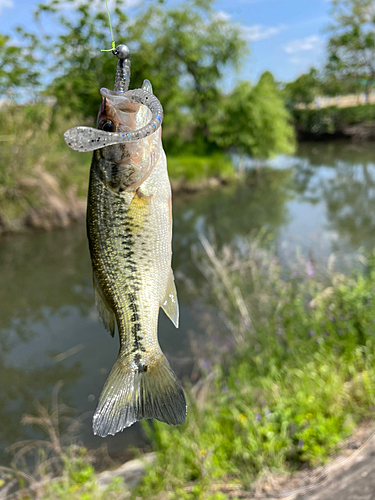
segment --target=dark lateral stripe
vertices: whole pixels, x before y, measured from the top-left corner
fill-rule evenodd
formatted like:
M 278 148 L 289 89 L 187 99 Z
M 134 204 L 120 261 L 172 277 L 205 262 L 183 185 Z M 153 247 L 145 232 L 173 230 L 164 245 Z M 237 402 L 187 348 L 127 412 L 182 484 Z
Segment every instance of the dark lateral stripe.
M 136 303 L 137 299 L 136 293 L 133 292 L 128 294 L 129 306 L 131 310 L 135 313 L 132 315 L 130 319 L 133 324 L 131 328 L 131 332 L 133 336 L 133 348 L 132 352 L 134 353 L 145 352 L 145 349 L 141 342 L 143 338 L 140 334 L 141 330 L 141 327 L 139 315 L 134 311 L 138 311 L 138 307 Z

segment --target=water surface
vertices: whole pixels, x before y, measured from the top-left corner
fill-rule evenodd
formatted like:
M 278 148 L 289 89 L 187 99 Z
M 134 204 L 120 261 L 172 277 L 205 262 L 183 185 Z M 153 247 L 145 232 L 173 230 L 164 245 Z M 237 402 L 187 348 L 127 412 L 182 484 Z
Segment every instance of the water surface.
M 118 339 L 112 339 L 99 321 L 94 305 L 90 262 L 84 225 L 76 225 L 66 230 L 1 237 L 0 246 L 0 462 L 9 463 L 6 447 L 18 440 L 38 435 L 36 430 L 21 425 L 22 414 L 35 413 L 36 399 L 47 405 L 57 381 L 63 380 L 62 399 L 80 414 L 84 414 L 81 440 L 90 447 L 100 446 L 104 441 L 91 434 L 91 417 L 104 382 L 118 352 Z M 375 146 L 336 142 L 301 145 L 297 154 L 291 157 L 278 157 L 265 166 L 256 162 L 246 181 L 216 190 L 203 192 L 189 197 L 180 196 L 174 198 L 174 248 L 173 265 L 177 279 L 181 324 L 177 331 L 161 311 L 159 323 L 159 334 L 162 347 L 180 377 L 192 370 L 190 351 L 189 333 L 194 331 L 203 342 L 204 337 L 192 305 L 192 298 L 180 276 L 185 273 L 197 286 L 204 279 L 191 261 L 191 246 L 197 244 L 199 231 L 208 234 L 212 229 L 219 245 L 244 237 L 261 228 L 267 230 L 279 248 L 300 248 L 305 252 L 313 253 L 316 260 L 324 259 L 332 252 L 351 255 L 362 246 L 373 248 L 375 241 Z M 104 439 L 112 456 L 121 455 L 127 446 L 146 443 L 141 428 L 137 423 L 118 436 Z

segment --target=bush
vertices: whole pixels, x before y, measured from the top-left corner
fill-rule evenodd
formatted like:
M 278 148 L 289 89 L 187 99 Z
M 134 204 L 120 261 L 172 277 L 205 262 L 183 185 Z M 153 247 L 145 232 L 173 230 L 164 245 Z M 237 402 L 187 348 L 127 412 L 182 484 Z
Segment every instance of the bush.
M 351 107 L 343 108 L 339 108 L 335 106 L 318 109 L 293 109 L 293 115 L 297 128 L 299 131 L 315 135 L 332 134 L 344 131 L 345 127 L 371 121 L 375 121 L 375 104 L 367 104 Z
M 198 156 L 194 155 L 188 156 L 174 156 L 168 157 L 168 170 L 170 178 L 172 179 L 189 180 L 187 181 L 207 179 L 211 177 L 226 178 L 232 178 L 236 175 L 231 160 L 222 153 L 217 153 L 210 156 Z

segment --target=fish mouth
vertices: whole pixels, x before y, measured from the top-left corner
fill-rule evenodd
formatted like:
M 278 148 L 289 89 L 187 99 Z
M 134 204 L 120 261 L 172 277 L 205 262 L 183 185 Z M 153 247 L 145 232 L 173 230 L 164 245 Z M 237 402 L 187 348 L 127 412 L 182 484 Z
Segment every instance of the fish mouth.
M 66 144 L 74 150 L 82 152 L 93 151 L 111 145 L 138 141 L 147 137 L 153 134 L 160 128 L 163 118 L 163 109 L 161 104 L 154 94 L 142 89 L 129 90 L 122 94 L 102 88 L 100 92 L 106 103 L 116 109 L 116 113 L 136 113 L 136 129 L 116 132 L 109 132 L 88 127 L 81 126 L 72 128 L 64 133 L 64 137 Z M 142 107 L 145 111 L 150 110 L 147 113 L 143 112 Z
M 127 132 L 135 131 L 147 125 L 151 117 L 151 113 L 148 107 L 134 102 L 125 95 L 120 95 L 114 92 L 104 88 L 100 90 L 103 99 L 98 118 L 98 124 L 102 119 L 109 118 L 116 124 L 116 132 Z
M 105 88 L 101 88 L 100 93 L 102 96 L 104 101 L 111 107 L 123 112 L 129 113 L 133 113 L 137 112 L 140 106 L 134 102 L 125 95 L 120 95 L 110 90 Z

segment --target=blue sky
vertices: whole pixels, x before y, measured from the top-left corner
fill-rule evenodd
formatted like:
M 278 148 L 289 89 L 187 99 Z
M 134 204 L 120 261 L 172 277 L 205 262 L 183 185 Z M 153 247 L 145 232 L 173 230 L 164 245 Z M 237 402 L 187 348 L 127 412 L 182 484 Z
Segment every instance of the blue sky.
M 240 25 L 246 38 L 250 44 L 251 53 L 243 67 L 240 77 L 245 79 L 256 80 L 263 71 L 270 70 L 278 80 L 289 81 L 294 79 L 313 65 L 319 67 L 324 64 L 325 54 L 325 43 L 327 35 L 323 32 L 329 22 L 330 1 L 324 0 L 217 0 L 215 6 L 222 16 Z M 12 34 L 12 27 L 20 24 L 28 29 L 32 29 L 33 23 L 32 12 L 39 0 L 0 0 L 0 32 Z M 130 14 L 132 6 L 138 4 L 140 0 L 128 0 Z

